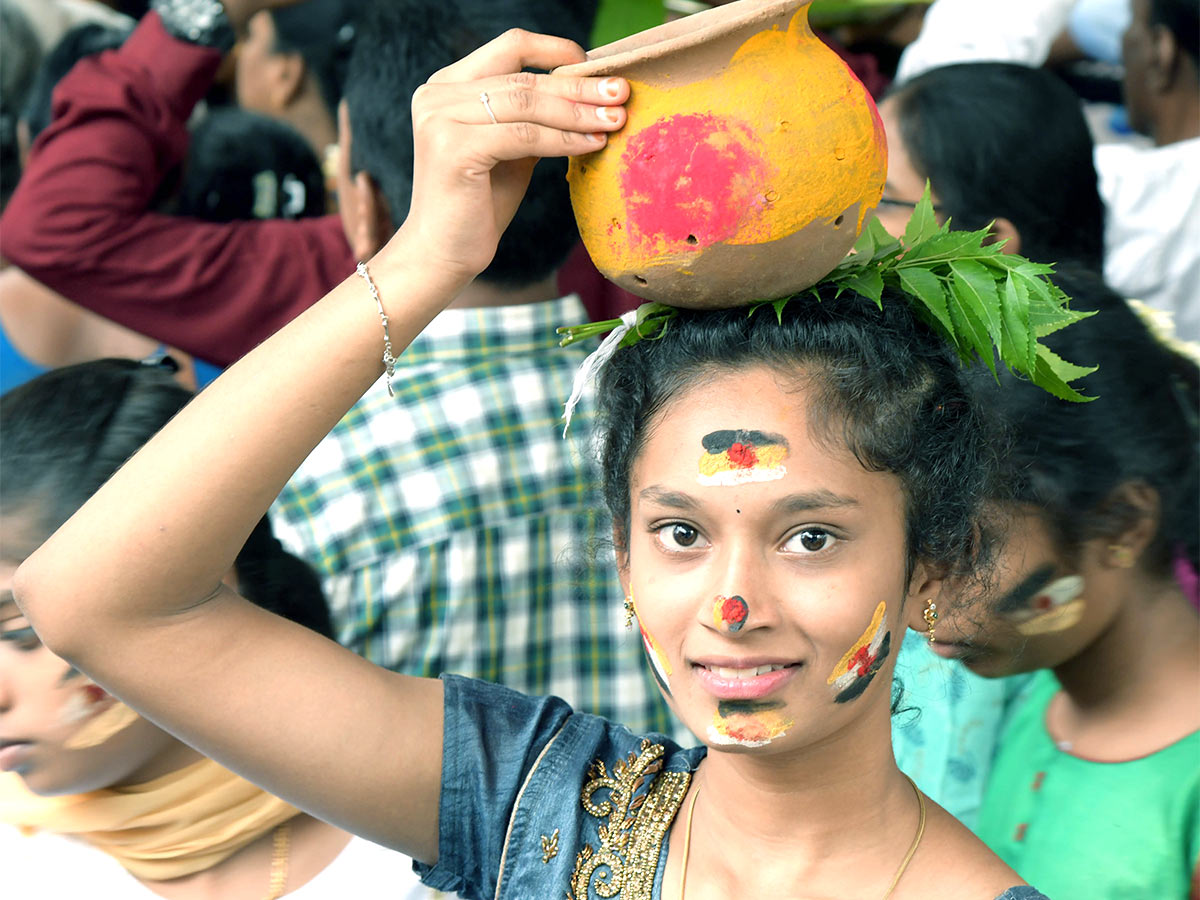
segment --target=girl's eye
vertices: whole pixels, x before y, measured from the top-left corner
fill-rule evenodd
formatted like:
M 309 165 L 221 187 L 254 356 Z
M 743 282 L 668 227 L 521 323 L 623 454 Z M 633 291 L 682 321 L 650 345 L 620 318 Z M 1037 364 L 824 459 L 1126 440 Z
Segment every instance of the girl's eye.
M 705 546 L 705 541 L 696 528 L 683 523 L 670 523 L 657 529 L 657 536 L 660 543 L 668 550 L 696 549 Z
M 32 627 L 27 626 L 23 628 L 11 629 L 0 633 L 0 641 L 11 643 L 18 649 L 23 651 L 34 650 L 41 646 L 40 640 Z
M 832 534 L 820 528 L 808 527 L 797 532 L 784 544 L 784 550 L 799 553 L 812 553 L 826 549 L 837 539 Z

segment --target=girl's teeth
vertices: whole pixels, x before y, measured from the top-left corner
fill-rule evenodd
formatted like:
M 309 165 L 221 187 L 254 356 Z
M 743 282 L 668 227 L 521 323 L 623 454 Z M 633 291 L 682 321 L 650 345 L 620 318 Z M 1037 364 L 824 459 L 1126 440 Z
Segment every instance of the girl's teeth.
M 720 677 L 728 679 L 748 679 L 784 668 L 784 665 L 776 665 L 775 664 L 748 668 L 740 668 L 712 667 L 711 670 Z

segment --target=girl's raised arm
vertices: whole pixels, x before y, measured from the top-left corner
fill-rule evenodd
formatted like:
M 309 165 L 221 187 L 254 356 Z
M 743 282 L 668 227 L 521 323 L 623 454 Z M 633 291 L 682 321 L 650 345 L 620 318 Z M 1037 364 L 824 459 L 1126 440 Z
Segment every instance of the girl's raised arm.
M 13 586 L 19 603 L 47 645 L 158 724 L 224 764 L 322 818 L 432 863 L 437 857 L 437 814 L 443 734 L 441 683 L 389 673 L 302 628 L 254 607 L 220 583 L 247 536 L 298 464 L 380 374 L 383 338 L 378 310 L 362 279 L 352 275 L 313 307 L 226 372 L 135 456 L 18 570 Z M 524 67 L 547 69 L 584 58 L 577 44 L 514 30 L 434 76 L 412 99 L 416 150 L 412 206 L 405 224 L 369 265 L 387 316 L 392 345 L 397 354 L 489 261 L 525 190 L 536 156 L 580 155 L 603 146 L 603 134 L 624 124 L 625 82 L 521 73 Z M 611 121 L 600 113 L 601 107 L 617 107 Z

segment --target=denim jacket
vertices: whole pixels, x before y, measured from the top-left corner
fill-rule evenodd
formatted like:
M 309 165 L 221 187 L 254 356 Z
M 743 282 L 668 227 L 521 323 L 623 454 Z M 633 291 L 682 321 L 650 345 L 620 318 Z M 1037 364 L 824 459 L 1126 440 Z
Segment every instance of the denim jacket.
M 641 736 L 596 716 L 575 713 L 558 698 L 532 698 L 491 683 L 443 675 L 445 694 L 443 771 L 439 807 L 439 860 L 433 867 L 415 864 L 426 885 L 473 900 L 598 900 L 602 896 L 624 900 L 660 900 L 668 831 L 706 748 L 684 749 L 662 735 Z M 1047 900 L 1031 888 L 1014 888 L 996 900 Z

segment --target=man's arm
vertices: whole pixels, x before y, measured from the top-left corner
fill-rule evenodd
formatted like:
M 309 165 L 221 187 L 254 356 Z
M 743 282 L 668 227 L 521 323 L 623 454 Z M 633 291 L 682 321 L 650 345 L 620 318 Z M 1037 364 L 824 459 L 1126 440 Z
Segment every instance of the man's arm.
M 209 87 L 222 58 L 219 51 L 172 38 L 155 12 L 147 15 L 121 49 L 82 61 L 64 78 L 54 94 L 54 120 L 35 144 L 28 166 L 1 222 L 4 256 L 51 289 L 114 321 L 220 365 L 231 363 L 305 309 L 352 270 L 354 260 L 336 216 L 300 222 L 273 221 L 214 224 L 150 212 L 149 206 L 165 177 L 183 162 L 187 146 L 186 119 Z

